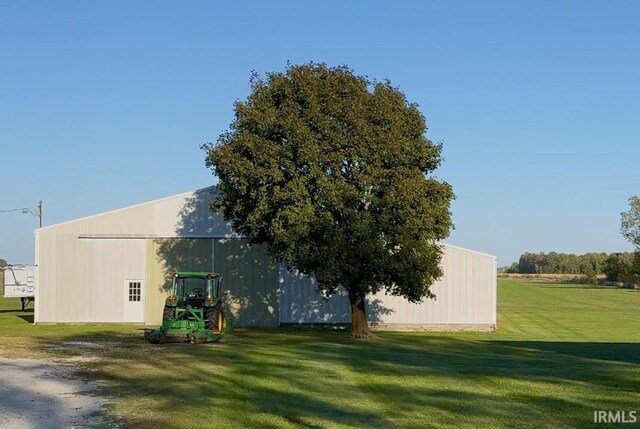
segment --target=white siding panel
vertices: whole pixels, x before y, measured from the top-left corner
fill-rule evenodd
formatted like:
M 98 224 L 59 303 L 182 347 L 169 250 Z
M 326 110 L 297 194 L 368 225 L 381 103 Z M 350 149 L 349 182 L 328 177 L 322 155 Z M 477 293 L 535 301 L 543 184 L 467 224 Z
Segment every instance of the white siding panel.
M 47 321 L 52 322 L 56 320 L 56 305 L 55 305 L 57 293 L 57 269 L 58 265 L 57 258 L 57 234 L 44 234 L 41 232 L 36 232 L 36 253 L 37 257 L 36 262 L 37 266 L 36 271 L 36 285 L 35 322 Z M 42 286 L 47 284 L 47 288 Z
M 39 276 L 39 272 L 38 265 L 40 248 L 39 241 L 39 235 L 35 233 L 35 261 L 36 265 L 35 274 L 35 284 L 38 285 Z M 39 308 L 34 304 L 34 322 L 37 323 L 40 317 L 39 314 Z M 39 299 L 38 290 L 36 286 L 35 299 L 37 300 Z
M 433 300 L 426 300 L 418 304 L 410 303 L 404 298 L 388 295 L 382 292 L 367 298 L 367 313 L 370 324 L 377 325 L 440 326 L 444 325 L 477 326 L 490 327 L 496 324 L 496 257 L 444 244 L 444 252 L 441 264 L 444 272 L 443 277 L 431 287 L 437 298 Z M 315 280 L 296 273 L 290 273 L 282 266 L 280 270 L 281 323 L 348 323 L 350 319 L 350 310 L 348 300 L 344 291 L 325 301 L 317 291 Z
M 40 299 L 36 302 L 38 318 L 37 322 L 121 322 L 123 314 L 124 279 L 145 279 L 146 241 L 141 239 L 78 239 L 75 234 L 39 233 L 40 250 L 39 257 L 38 295 Z
M 154 224 L 154 206 L 139 206 L 121 210 L 113 213 L 107 213 L 62 224 L 44 230 L 47 231 L 56 231 L 59 233 L 67 233 L 79 235 L 97 235 L 104 234 L 112 236 L 125 235 L 142 235 L 153 234 Z

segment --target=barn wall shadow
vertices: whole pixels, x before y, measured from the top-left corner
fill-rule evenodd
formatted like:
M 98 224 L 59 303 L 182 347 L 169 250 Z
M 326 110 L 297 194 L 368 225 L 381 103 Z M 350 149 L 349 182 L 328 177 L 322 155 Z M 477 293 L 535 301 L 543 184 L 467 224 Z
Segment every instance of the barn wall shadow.
M 253 246 L 232 231 L 228 223 L 221 217 L 210 210 L 209 204 L 216 193 L 215 188 L 207 188 L 199 191 L 187 199 L 179 214 L 179 219 L 175 227 L 175 236 L 181 238 L 158 238 L 154 240 L 156 263 L 161 267 L 162 280 L 156 283 L 163 294 L 171 289 L 171 280 L 167 274 L 172 271 L 215 271 L 221 274 L 223 294 L 226 309 L 233 315 L 235 326 L 256 326 L 267 327 L 278 326 L 279 319 L 277 289 L 277 266 L 270 261 L 263 246 Z
M 283 272 L 286 268 L 270 258 L 265 245 L 254 245 L 234 232 L 222 216 L 211 211 L 210 202 L 218 193 L 213 187 L 200 190 L 188 199 L 181 209 L 175 228 L 175 235 L 182 238 L 160 238 L 154 239 L 155 261 L 162 272 L 154 282 L 163 295 L 172 287 L 168 272 L 180 270 L 214 270 L 222 275 L 224 296 L 228 310 L 233 314 L 237 326 L 270 327 L 279 326 L 282 293 L 295 294 L 287 303 L 286 311 L 294 315 L 295 323 L 315 323 L 338 324 L 350 323 L 350 307 L 345 292 L 341 291 L 329 301 L 325 301 L 317 291 L 315 281 L 292 271 L 287 278 L 297 277 L 292 287 L 283 287 Z M 370 324 L 382 323 L 382 317 L 392 313 L 379 299 L 370 297 L 367 302 L 367 313 Z
M 284 323 L 291 324 L 347 325 L 351 323 L 351 310 L 347 292 L 344 288 L 339 287 L 334 295 L 328 298 L 321 293 L 315 280 L 300 273 L 294 268 L 288 270 L 281 265 L 279 278 L 280 286 L 281 310 L 281 318 Z M 382 317 L 393 313 L 392 309 L 387 308 L 380 299 L 369 296 L 366 303 L 367 318 L 370 324 L 375 325 L 383 322 Z

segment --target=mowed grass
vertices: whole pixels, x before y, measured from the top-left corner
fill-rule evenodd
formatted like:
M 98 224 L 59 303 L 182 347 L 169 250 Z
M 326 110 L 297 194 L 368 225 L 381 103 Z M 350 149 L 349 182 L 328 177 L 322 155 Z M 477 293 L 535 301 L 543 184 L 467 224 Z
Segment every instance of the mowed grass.
M 593 424 L 593 410 L 640 410 L 640 292 L 580 285 L 549 284 L 510 280 L 499 281 L 498 332 L 489 333 L 377 332 L 377 339 L 365 341 L 349 340 L 345 331 L 308 329 L 240 330 L 222 343 L 203 346 L 146 344 L 138 327 L 94 325 L 31 326 L 28 322 L 33 314 L 11 310 L 19 307 L 19 301 L 0 301 L 0 326 L 4 333 L 0 346 L 5 354 L 38 356 L 76 363 L 80 376 L 104 381 L 104 392 L 115 399 L 109 412 L 132 428 L 211 428 L 380 427 L 490 428 L 509 427 L 602 427 Z

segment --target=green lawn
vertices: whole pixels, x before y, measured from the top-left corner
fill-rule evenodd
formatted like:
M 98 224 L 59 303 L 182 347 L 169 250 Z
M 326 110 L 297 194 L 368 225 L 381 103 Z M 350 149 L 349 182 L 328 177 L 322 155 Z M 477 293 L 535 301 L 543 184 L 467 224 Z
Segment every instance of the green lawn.
M 592 427 L 593 410 L 640 410 L 640 291 L 503 280 L 499 281 L 499 331 L 495 333 L 472 333 L 378 332 L 377 340 L 350 341 L 344 331 L 300 329 L 274 330 L 241 330 L 223 343 L 203 346 L 175 345 L 152 346 L 143 342 L 139 329 L 123 326 L 33 326 L 27 323 L 32 314 L 11 310 L 20 306 L 16 301 L 0 300 L 0 326 L 5 334 L 0 345 L 5 354 L 71 359 L 77 362 L 81 376 L 106 380 L 105 391 L 116 399 L 109 412 L 121 417 L 133 427 L 152 428 L 254 427 L 263 428 L 313 427 L 333 428 L 348 427 L 419 427 L 454 428 L 547 427 Z M 79 343 L 61 344 L 68 341 L 95 342 L 99 347 Z

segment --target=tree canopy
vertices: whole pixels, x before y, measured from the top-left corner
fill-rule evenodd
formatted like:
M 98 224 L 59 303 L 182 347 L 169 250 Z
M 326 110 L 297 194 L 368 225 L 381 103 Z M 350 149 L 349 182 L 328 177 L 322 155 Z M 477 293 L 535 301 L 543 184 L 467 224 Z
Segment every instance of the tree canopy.
M 235 103 L 235 118 L 228 131 L 220 135 L 216 144 L 206 144 L 207 164 L 219 178 L 220 197 L 211 203 L 213 209 L 220 210 L 236 231 L 248 237 L 252 243 L 265 243 L 275 259 L 316 278 L 319 289 L 329 296 L 341 286 L 347 289 L 352 309 L 352 327 L 354 336 L 366 336 L 368 332 L 365 310 L 365 296 L 383 290 L 415 302 L 434 297 L 430 287 L 442 274 L 439 264 L 442 252 L 438 241 L 448 236 L 451 229 L 450 202 L 454 196 L 451 186 L 431 175 L 441 163 L 441 146 L 426 139 L 426 122 L 417 105 L 407 101 L 405 95 L 388 81 L 380 82 L 356 75 L 350 68 L 311 63 L 302 65 L 289 65 L 284 72 L 268 73 L 264 79 L 254 73 L 250 81 L 251 91 L 247 99 Z
M 636 250 L 640 252 L 640 197 L 636 196 L 632 196 L 629 200 L 630 207 L 628 211 L 621 213 L 621 232 L 624 237 L 635 246 Z
M 633 262 L 631 266 L 628 270 L 630 276 L 633 282 L 640 283 L 640 197 L 636 196 L 629 197 L 629 210 L 621 213 L 621 233 L 628 241 L 634 245 L 635 251 Z

